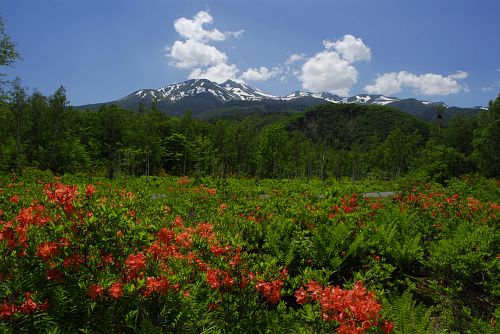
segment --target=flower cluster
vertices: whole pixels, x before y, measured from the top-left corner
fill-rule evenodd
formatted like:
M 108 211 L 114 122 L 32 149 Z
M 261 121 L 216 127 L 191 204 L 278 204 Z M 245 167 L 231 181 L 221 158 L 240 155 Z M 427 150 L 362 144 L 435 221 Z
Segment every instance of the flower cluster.
M 323 321 L 336 321 L 339 325 L 336 332 L 345 334 L 352 333 L 357 333 L 361 334 L 368 329 L 379 325 L 381 306 L 376 300 L 373 294 L 365 289 L 361 281 L 357 281 L 352 290 L 345 290 L 338 287 L 330 286 L 324 287 L 315 281 L 309 281 L 306 285 L 295 291 L 295 296 L 297 303 L 302 304 L 313 302 L 317 302 L 321 305 Z M 393 325 L 390 323 L 384 322 L 381 326 L 385 333 L 390 333 Z
M 108 289 L 108 293 L 112 300 L 113 299 L 119 299 L 122 297 L 123 293 L 123 284 L 120 282 L 115 282 L 111 284 L 111 285 Z
M 270 282 L 263 281 L 259 281 L 256 285 L 256 290 L 263 295 L 266 300 L 270 303 L 273 304 L 277 304 L 281 299 L 281 289 L 283 285 L 283 281 L 278 278 Z
M 234 283 L 234 280 L 227 271 L 224 271 L 220 269 L 212 269 L 208 268 L 206 272 L 206 279 L 208 284 L 214 289 L 221 289 L 219 288 L 231 289 Z
M 183 296 L 190 302 L 202 294 L 198 289 L 206 289 L 202 295 L 209 296 L 210 305 L 224 304 L 226 299 L 255 298 L 253 305 L 267 309 L 283 301 L 288 302 L 287 289 L 294 281 L 288 279 L 288 268 L 275 272 L 265 263 L 252 263 L 259 251 L 250 243 L 241 242 L 241 235 L 222 235 L 225 222 L 231 220 L 231 214 L 239 221 L 241 216 L 247 225 L 258 226 L 271 217 L 266 207 L 253 204 L 251 208 L 237 209 L 220 201 L 216 189 L 203 186 L 195 187 L 188 194 L 198 193 L 197 197 L 202 205 L 210 200 L 217 218 L 209 222 L 196 220 L 199 216 L 181 211 L 184 215 L 173 214 L 181 206 L 174 204 L 162 204 L 162 212 L 153 219 L 144 219 L 148 208 L 132 201 L 134 194 L 111 189 L 105 196 L 96 196 L 97 191 L 92 184 L 82 188 L 80 195 L 77 187 L 56 182 L 44 185 L 42 206 L 35 199 L 29 207 L 20 209 L 19 214 L 6 223 L 0 210 L 0 244 L 24 256 L 24 261 L 32 261 L 26 254 L 31 254 L 36 261 L 37 268 L 33 277 L 42 280 L 47 289 L 73 284 L 72 290 L 80 289 L 75 298 L 103 306 L 124 298 L 128 301 L 137 298 L 150 303 L 170 301 L 173 294 Z M 353 291 L 323 286 L 312 281 L 295 292 L 298 303 L 319 303 L 322 307 L 324 321 L 338 321 L 342 333 L 376 326 L 380 309 L 373 296 L 357 285 Z M 39 304 L 27 293 L 25 300 L 15 303 L 11 302 L 20 294 L 16 291 L 5 297 L 4 305 L 0 305 L 0 320 L 11 321 L 18 314 L 27 314 L 48 308 L 48 303 Z M 341 199 L 343 204 L 339 211 L 347 213 L 360 208 L 356 194 Z M 304 205 L 311 214 L 322 214 L 320 205 Z M 9 195 L 4 198 L 15 208 L 20 201 L 18 197 Z M 181 178 L 178 183 L 181 187 L 192 182 L 187 178 Z M 40 295 L 53 298 L 49 290 Z M 222 224 L 216 222 L 225 214 Z
M 73 201 L 78 195 L 78 187 L 70 185 L 65 185 L 58 182 L 55 184 L 45 184 L 45 193 L 49 199 L 51 201 L 63 207 L 66 213 L 66 214 L 70 215 L 73 211 L 74 206 Z
M 168 279 L 162 276 L 158 278 L 154 277 L 147 277 L 146 282 L 146 289 L 144 292 L 144 296 L 147 297 L 153 293 L 165 294 L 168 290 L 170 286 L 170 283 Z
M 42 260 L 47 261 L 58 252 L 58 244 L 54 242 L 42 242 L 37 248 L 37 256 L 41 258 Z
M 98 297 L 102 297 L 104 294 L 104 289 L 101 285 L 97 284 L 92 284 L 94 285 L 91 285 L 87 293 L 88 296 L 93 300 L 97 299 Z
M 450 196 L 440 192 L 432 192 L 426 193 L 413 191 L 405 196 L 400 195 L 395 198 L 400 204 L 401 211 L 405 211 L 412 208 L 416 208 L 428 216 L 433 220 L 440 220 L 448 223 L 454 219 L 463 220 L 479 221 L 484 223 L 493 222 L 497 222 L 500 214 L 500 208 L 496 203 L 490 202 L 483 202 L 473 197 L 462 198 L 457 193 Z M 442 228 L 443 224 L 440 222 L 434 225 L 435 227 Z
M 31 298 L 31 292 L 26 292 L 25 296 L 25 300 L 20 304 L 16 305 L 15 303 L 8 303 L 5 299 L 3 304 L 0 305 L 0 319 L 7 320 L 11 320 L 16 314 L 21 313 L 26 315 L 35 312 L 39 310 L 46 311 L 48 307 L 48 300 L 41 304 L 37 303 Z
M 354 193 L 353 194 L 346 196 L 342 197 L 340 200 L 342 204 L 340 206 L 335 204 L 332 208 L 334 211 L 327 216 L 331 219 L 334 218 L 337 214 L 342 212 L 345 213 L 352 213 L 358 206 L 358 202 L 357 195 L 358 194 Z
M 0 229 L 0 241 L 6 239 L 9 250 L 13 250 L 19 247 L 21 255 L 25 256 L 28 245 L 27 240 L 27 233 L 30 226 L 33 225 L 42 226 L 46 224 L 50 221 L 50 217 L 47 216 L 45 207 L 34 201 L 28 208 L 22 208 L 20 212 L 12 222 L 12 220 L 5 223 L 1 218 L 1 213 L 0 216 L 0 224 L 4 224 Z
M 180 185 L 186 185 L 192 182 L 191 181 L 188 176 L 183 176 L 177 180 L 177 183 Z
M 141 252 L 136 253 L 138 254 L 129 254 L 129 255 L 125 261 L 125 263 L 127 270 L 126 272 L 127 276 L 127 280 L 132 280 L 136 278 L 141 277 L 142 275 L 141 271 L 146 268 L 146 256 Z

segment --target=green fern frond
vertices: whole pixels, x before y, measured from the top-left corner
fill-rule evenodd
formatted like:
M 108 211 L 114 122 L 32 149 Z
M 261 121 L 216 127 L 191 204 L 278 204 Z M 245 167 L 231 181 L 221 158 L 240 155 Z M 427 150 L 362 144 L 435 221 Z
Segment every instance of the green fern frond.
M 409 290 L 406 290 L 401 296 L 393 297 L 384 307 L 385 314 L 394 321 L 394 333 L 399 334 L 420 334 L 439 333 L 439 330 L 432 318 L 433 308 L 427 308 L 421 304 L 417 304 Z

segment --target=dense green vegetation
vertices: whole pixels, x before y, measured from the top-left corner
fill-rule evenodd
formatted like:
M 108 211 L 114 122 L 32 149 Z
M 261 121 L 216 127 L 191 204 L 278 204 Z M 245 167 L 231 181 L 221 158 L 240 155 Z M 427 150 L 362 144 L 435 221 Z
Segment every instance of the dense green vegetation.
M 314 107 L 302 113 L 262 113 L 207 121 L 191 118 L 189 111 L 181 117 L 167 116 L 154 108 L 137 112 L 121 109 L 115 106 L 103 106 L 97 111 L 80 111 L 69 107 L 63 86 L 48 98 L 37 92 L 29 95 L 19 80 L 15 80 L 0 103 L 0 169 L 19 171 L 26 167 L 47 169 L 59 174 L 93 171 L 95 175 L 115 176 L 119 174 L 136 175 L 164 174 L 201 176 L 206 175 L 273 178 L 350 177 L 355 180 L 367 177 L 394 179 L 410 173 L 426 179 L 442 182 L 450 177 L 478 172 L 486 176 L 499 177 L 499 146 L 500 99 L 490 103 L 488 110 L 481 111 L 477 117 L 455 116 L 445 123 L 422 121 L 394 109 L 380 106 L 342 105 L 327 104 Z
M 61 178 L 35 170 L 26 170 L 22 176 L 2 174 L 0 186 L 0 328 L 6 333 L 140 332 L 145 333 L 390 333 L 422 333 L 495 333 L 499 310 L 498 252 L 499 192 L 495 182 L 480 178 L 452 179 L 446 186 L 407 180 L 397 182 L 357 182 L 275 180 L 202 178 L 197 182 L 191 178 L 157 177 L 148 184 L 145 178 L 101 178 L 66 175 Z M 393 198 L 363 198 L 363 191 L 383 190 L 389 187 L 403 190 Z

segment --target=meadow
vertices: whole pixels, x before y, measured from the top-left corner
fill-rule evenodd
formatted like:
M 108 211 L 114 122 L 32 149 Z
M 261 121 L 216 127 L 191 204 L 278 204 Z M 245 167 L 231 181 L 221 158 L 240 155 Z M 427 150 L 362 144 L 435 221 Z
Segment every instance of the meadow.
M 470 176 L 452 179 L 443 185 L 404 178 L 397 181 L 297 180 L 279 180 L 170 177 L 108 179 L 78 175 L 53 176 L 49 173 L 27 168 L 22 174 L 0 174 L 0 330 L 5 333 L 317 333 L 496 333 L 499 314 L 499 181 Z M 395 191 L 395 196 L 364 198 L 364 192 Z

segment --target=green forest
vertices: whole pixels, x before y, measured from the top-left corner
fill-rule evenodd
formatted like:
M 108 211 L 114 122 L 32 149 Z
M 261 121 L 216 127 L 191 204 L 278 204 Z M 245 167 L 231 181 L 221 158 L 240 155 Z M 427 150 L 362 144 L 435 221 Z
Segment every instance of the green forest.
M 423 179 L 442 182 L 449 178 L 467 174 L 478 173 L 487 177 L 499 177 L 500 170 L 500 96 L 475 116 L 457 115 L 445 120 L 446 109 L 439 110 L 434 121 L 426 122 L 389 107 L 348 104 L 344 105 L 326 104 L 313 107 L 300 113 L 272 112 L 202 120 L 192 117 L 188 109 L 183 116 L 170 116 L 157 110 L 155 106 L 137 111 L 125 110 L 108 104 L 95 111 L 74 109 L 70 106 L 63 86 L 48 97 L 38 92 L 29 93 L 18 78 L 7 86 L 0 102 L 0 170 L 17 171 L 30 167 L 51 171 L 57 174 L 72 173 L 90 173 L 97 176 L 115 177 L 119 175 L 174 175 L 234 177 L 285 178 L 349 178 L 356 180 L 365 178 L 394 179 L 411 174 Z

